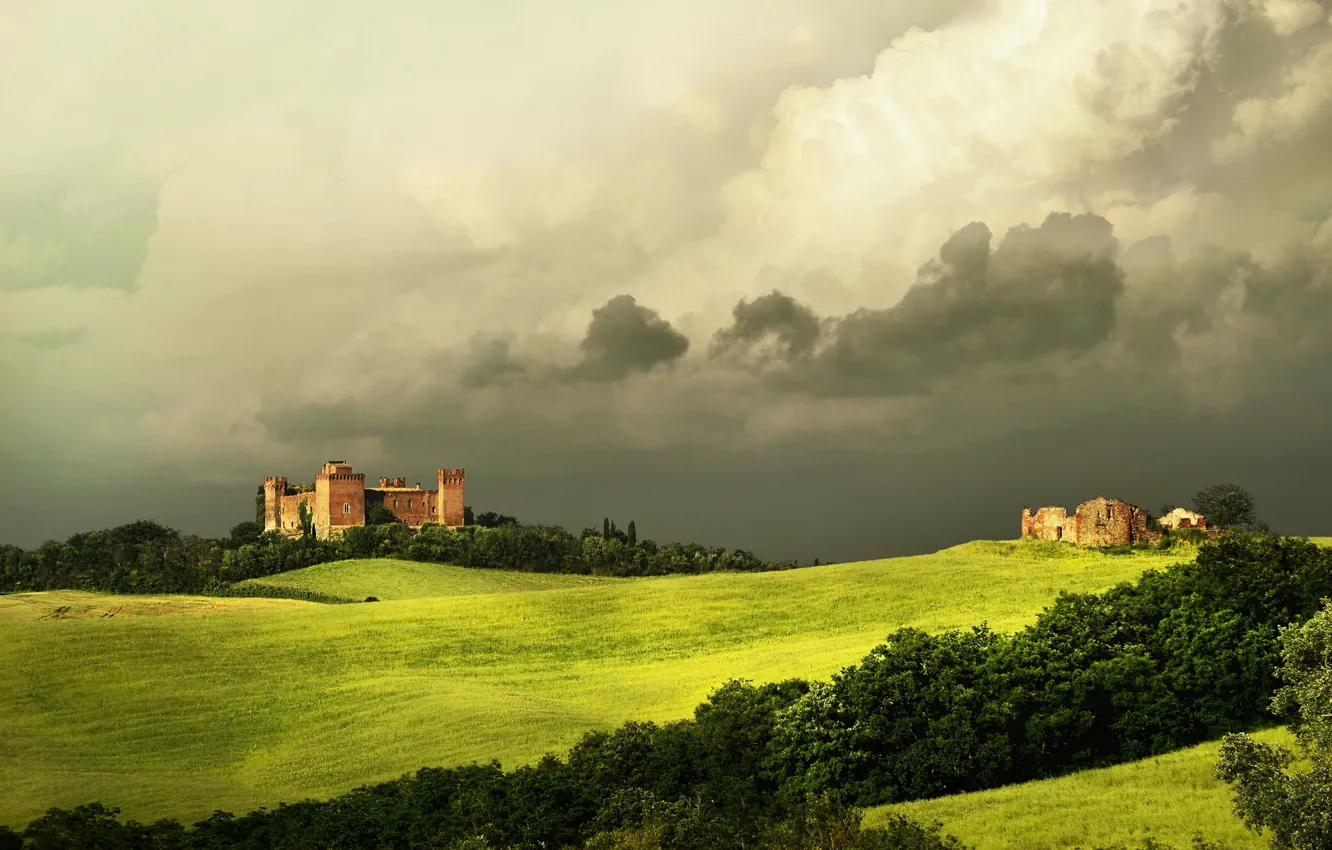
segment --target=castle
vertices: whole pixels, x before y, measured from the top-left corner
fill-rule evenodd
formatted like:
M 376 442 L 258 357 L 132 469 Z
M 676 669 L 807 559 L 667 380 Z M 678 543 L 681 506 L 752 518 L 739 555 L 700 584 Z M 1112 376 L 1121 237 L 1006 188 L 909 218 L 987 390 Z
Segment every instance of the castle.
M 354 473 L 345 461 L 326 462 L 312 484 L 290 485 L 286 477 L 265 477 L 264 482 L 264 530 L 293 535 L 301 535 L 300 506 L 303 502 L 311 514 L 315 535 L 319 539 L 338 537 L 349 528 L 365 525 L 369 510 L 379 504 L 397 519 L 410 527 L 417 528 L 426 523 L 439 523 L 453 528 L 464 525 L 464 469 L 437 469 L 437 490 L 422 490 L 420 482 L 409 488 L 404 478 L 380 478 L 378 487 L 366 487 L 364 473 Z

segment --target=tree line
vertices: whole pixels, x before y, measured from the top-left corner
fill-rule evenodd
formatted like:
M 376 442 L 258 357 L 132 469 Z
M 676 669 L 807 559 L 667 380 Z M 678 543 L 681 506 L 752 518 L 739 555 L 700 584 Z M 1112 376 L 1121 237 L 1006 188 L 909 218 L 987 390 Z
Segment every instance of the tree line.
M 427 524 L 417 532 L 396 521 L 350 528 L 339 540 L 318 540 L 311 533 L 292 538 L 250 522 L 237 523 L 228 538 L 212 539 L 184 534 L 151 521 L 138 521 L 111 529 L 76 534 L 64 542 L 49 541 L 32 550 L 0 544 L 0 592 L 76 589 L 123 593 L 234 593 L 233 583 L 323 563 L 354 558 L 393 558 L 480 568 L 555 573 L 638 576 L 727 571 L 765 571 L 798 567 L 795 561 L 768 562 L 745 550 L 703 546 L 695 543 L 658 543 L 621 532 L 603 534 L 589 528 L 577 536 L 556 525 L 526 525 L 504 514 L 481 513 L 476 524 L 456 529 Z
M 966 792 L 1144 758 L 1273 722 L 1268 705 L 1278 690 L 1283 627 L 1308 621 L 1332 592 L 1332 552 L 1307 541 L 1252 533 L 1230 533 L 1200 547 L 1195 561 L 1152 572 L 1099 594 L 1063 594 L 1028 627 L 1008 636 L 979 627 L 930 635 L 914 629 L 897 630 L 863 659 L 824 682 L 725 683 L 686 720 L 666 723 L 629 722 L 613 730 L 588 732 L 568 753 L 505 772 L 499 764 L 427 769 L 326 800 L 286 804 L 237 817 L 221 813 L 188 829 L 171 821 L 159 829 L 176 837 L 164 847 L 312 848 L 316 847 L 727 848 L 780 847 L 958 847 L 934 831 L 907 824 L 922 843 L 865 843 L 889 840 L 857 825 L 856 807 Z M 1278 761 L 1237 745 L 1240 777 L 1246 764 Z M 1326 666 L 1331 639 L 1324 634 L 1316 650 L 1301 650 Z M 1271 817 L 1271 793 L 1249 808 L 1254 818 Z M 819 832 L 821 843 L 782 843 L 779 837 Z M 74 813 L 52 811 L 48 819 L 72 818 Z

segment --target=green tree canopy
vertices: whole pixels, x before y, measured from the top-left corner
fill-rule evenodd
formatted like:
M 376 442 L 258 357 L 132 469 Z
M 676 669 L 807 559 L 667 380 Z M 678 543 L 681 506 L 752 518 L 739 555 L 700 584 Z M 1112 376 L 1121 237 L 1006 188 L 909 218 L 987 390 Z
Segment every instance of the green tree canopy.
M 1204 515 L 1209 526 L 1219 528 L 1232 528 L 1252 530 L 1266 530 L 1266 526 L 1257 521 L 1254 499 L 1243 487 L 1232 483 L 1223 483 L 1209 486 L 1198 492 L 1194 497 L 1195 510 Z
M 1272 711 L 1289 719 L 1300 753 L 1309 765 L 1294 769 L 1297 756 L 1286 747 L 1257 742 L 1246 734 L 1229 735 L 1223 741 L 1217 775 L 1234 786 L 1235 812 L 1250 829 L 1271 829 L 1273 850 L 1324 850 L 1332 845 L 1332 765 L 1332 609 L 1326 601 L 1322 611 L 1302 626 L 1283 629 L 1281 679 L 1286 683 L 1272 700 Z

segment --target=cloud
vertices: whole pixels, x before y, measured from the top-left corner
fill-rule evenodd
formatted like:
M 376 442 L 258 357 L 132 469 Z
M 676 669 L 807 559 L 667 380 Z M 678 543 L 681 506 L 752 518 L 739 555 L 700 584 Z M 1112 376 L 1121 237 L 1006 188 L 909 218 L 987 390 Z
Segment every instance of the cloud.
M 53 350 L 76 344 L 86 333 L 86 327 L 43 330 L 20 334 L 19 338 L 32 347 L 39 349 Z
M 510 343 L 506 340 L 493 339 L 475 342 L 468 361 L 459 377 L 459 382 L 462 387 L 469 389 L 481 389 L 514 380 L 527 374 L 527 367 L 516 359 L 510 352 Z
M 263 23 L 219 29 L 190 7 L 164 17 L 147 8 L 104 12 L 58 0 L 16 8 L 0 35 L 0 78 L 26 81 L 3 95 L 15 131 L 0 138 L 0 380 L 13 404 L 0 406 L 0 462 L 15 473 L 0 500 L 0 538 L 29 543 L 136 512 L 224 533 L 262 474 L 300 474 L 330 456 L 417 480 L 437 464 L 467 466 L 475 504 L 578 526 L 616 504 L 653 518 L 654 532 L 802 557 L 883 554 L 1012 530 L 1011 499 L 1077 502 L 1088 487 L 1151 503 L 1186 497 L 1221 464 L 1287 517 L 1308 517 L 1328 474 L 1328 234 L 1332 232 L 1332 123 L 1323 70 L 1332 27 L 1306 0 L 920 0 L 763 0 L 492 5 L 409 1 L 399 17 L 368 17 L 352 6 L 240 2 L 236 19 Z M 90 500 L 77 512 L 46 512 L 70 484 L 105 493 L 147 469 L 162 486 L 140 500 Z M 1050 461 L 1076 443 L 1079 465 Z
M 728 327 L 717 331 L 713 337 L 711 357 L 723 356 L 738 349 L 751 349 L 766 340 L 773 340 L 776 345 L 775 357 L 789 360 L 807 355 L 816 343 L 820 332 L 820 319 L 808 308 L 786 295 L 775 290 L 752 301 L 742 299 L 733 310 L 733 323 Z
M 1084 353 L 1106 339 L 1115 324 L 1115 301 L 1123 290 L 1123 274 L 1116 262 L 1118 246 L 1108 221 L 1094 215 L 1050 214 L 1039 227 L 1015 226 L 992 252 L 990 229 L 977 221 L 956 232 L 940 247 L 938 259 L 923 266 L 917 281 L 896 306 L 881 310 L 861 309 L 836 321 L 828 343 L 782 378 L 785 382 L 825 395 L 886 395 L 927 392 L 941 382 L 989 366 L 1019 364 L 1047 355 Z
M 566 373 L 572 378 L 591 381 L 618 381 L 637 373 L 645 373 L 662 364 L 668 364 L 684 356 L 689 347 L 689 340 L 656 312 L 638 304 L 632 295 L 617 295 L 595 311 L 580 345 L 582 359 Z
M 0 292 L 57 286 L 133 290 L 157 225 L 159 184 L 141 174 L 133 174 L 118 157 L 104 151 L 72 156 L 58 168 L 42 173 L 0 174 Z

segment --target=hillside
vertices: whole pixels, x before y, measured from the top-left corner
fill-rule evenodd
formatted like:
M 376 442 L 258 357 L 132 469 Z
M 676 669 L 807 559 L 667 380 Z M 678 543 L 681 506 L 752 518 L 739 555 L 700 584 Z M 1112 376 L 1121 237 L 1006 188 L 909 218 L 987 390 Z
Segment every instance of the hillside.
M 565 588 L 410 599 L 348 605 L 277 604 L 263 610 L 230 609 L 215 616 L 149 616 L 0 621 L 0 714 L 7 722 L 0 746 L 0 823 L 21 825 L 47 807 L 99 800 L 141 820 L 168 814 L 193 819 L 220 807 L 239 812 L 285 800 L 326 796 L 425 766 L 498 759 L 511 766 L 568 746 L 585 731 L 635 719 L 660 721 L 685 716 L 726 678 L 828 677 L 903 625 L 939 631 L 988 621 L 997 630 L 1012 630 L 1030 622 L 1060 589 L 1091 592 L 1180 560 L 1179 554 L 1102 555 L 1069 547 L 1010 543 L 970 543 L 932 555 L 758 574 L 717 574 L 630 580 Z M 132 597 L 114 597 L 116 604 L 139 605 Z
M 625 579 L 480 569 L 388 559 L 359 559 L 327 563 L 240 583 L 244 585 L 274 586 L 312 591 L 329 596 L 361 600 L 372 595 L 382 601 L 448 596 L 464 596 L 586 587 L 618 582 Z
M 866 815 L 867 826 L 880 822 L 886 812 L 895 811 L 922 821 L 933 821 L 978 850 L 1053 850 L 1057 848 L 1137 846 L 1147 837 L 1181 848 L 1188 847 L 1195 831 L 1233 850 L 1267 850 L 1267 840 L 1245 828 L 1232 814 L 1230 789 L 1214 775 L 1219 742 L 1208 743 L 1154 758 L 1057 778 L 965 794 L 872 809 Z M 1259 740 L 1293 745 L 1293 736 L 1281 728 L 1258 733 Z
M 71 619 L 171 615 L 209 615 L 278 610 L 288 610 L 315 607 L 317 603 L 285 599 L 259 598 L 226 598 L 174 595 L 130 596 L 63 590 L 17 593 L 0 596 L 0 622 L 22 620 Z

